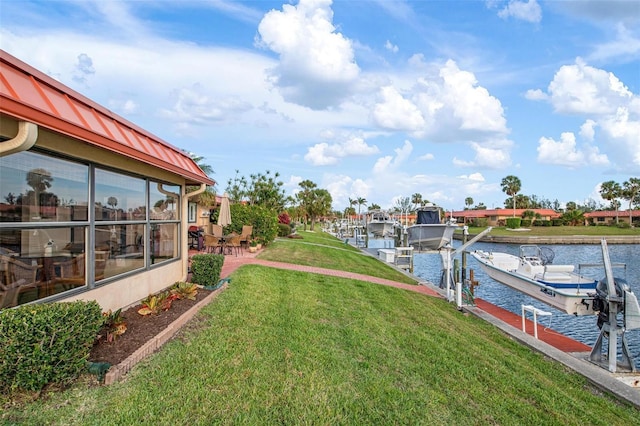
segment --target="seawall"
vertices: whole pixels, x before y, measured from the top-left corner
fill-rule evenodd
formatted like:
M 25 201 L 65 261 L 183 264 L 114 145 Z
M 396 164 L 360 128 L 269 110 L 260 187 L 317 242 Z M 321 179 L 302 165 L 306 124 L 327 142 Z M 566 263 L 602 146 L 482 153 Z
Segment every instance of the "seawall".
M 513 232 L 518 235 L 496 236 L 489 234 L 480 239 L 481 242 L 502 243 L 525 244 L 561 244 L 565 245 L 576 244 L 600 244 L 602 238 L 605 238 L 608 244 L 640 244 L 640 236 L 588 236 L 584 235 L 562 236 L 533 236 L 521 235 L 525 232 Z M 454 239 L 459 240 L 463 240 L 463 235 L 459 233 L 455 233 Z M 468 234 L 468 240 L 476 236 L 473 234 Z

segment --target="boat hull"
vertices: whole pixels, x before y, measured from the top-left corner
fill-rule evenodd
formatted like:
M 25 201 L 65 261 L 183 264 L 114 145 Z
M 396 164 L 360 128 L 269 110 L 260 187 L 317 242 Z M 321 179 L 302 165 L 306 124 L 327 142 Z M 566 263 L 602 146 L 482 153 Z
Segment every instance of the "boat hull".
M 408 245 L 418 251 L 431 250 L 437 250 L 451 242 L 454 232 L 457 228 L 457 225 L 447 224 L 421 224 L 419 225 L 414 225 L 407 228 L 407 237 Z
M 483 253 L 472 252 L 472 257 L 478 261 L 481 267 L 486 274 L 493 279 L 505 285 L 528 295 L 537 300 L 569 314 L 580 316 L 595 314 L 593 307 L 593 301 L 595 290 L 588 287 L 592 287 L 591 283 L 583 283 L 582 286 L 575 286 L 569 289 L 566 283 L 561 286 L 534 280 L 518 274 L 512 270 L 492 264 L 492 260 Z
M 394 235 L 394 223 L 389 221 L 383 222 L 371 222 L 367 224 L 367 231 L 375 237 L 389 237 Z

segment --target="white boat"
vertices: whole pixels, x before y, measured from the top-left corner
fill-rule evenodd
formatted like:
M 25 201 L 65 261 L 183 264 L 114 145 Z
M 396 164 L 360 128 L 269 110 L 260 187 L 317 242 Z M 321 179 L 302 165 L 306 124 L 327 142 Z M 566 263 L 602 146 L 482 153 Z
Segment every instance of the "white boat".
M 593 300 L 596 295 L 596 288 L 598 281 L 575 272 L 575 265 L 559 265 L 549 264 L 550 260 L 537 245 L 521 245 L 519 256 L 501 252 L 489 252 L 478 250 L 471 252 L 471 256 L 478 261 L 485 273 L 495 280 L 569 314 L 580 315 L 590 315 L 595 314 Z
M 454 232 L 458 227 L 454 222 L 450 222 L 442 223 L 440 216 L 440 208 L 433 205 L 427 205 L 417 209 L 417 213 L 416 224 L 407 228 L 407 239 L 408 245 L 419 251 L 426 250 L 437 250 L 448 244 L 452 240 Z
M 368 213 L 367 226 L 367 232 L 375 237 L 381 238 L 384 237 L 394 237 L 395 220 L 386 212 L 381 210 L 373 210 Z

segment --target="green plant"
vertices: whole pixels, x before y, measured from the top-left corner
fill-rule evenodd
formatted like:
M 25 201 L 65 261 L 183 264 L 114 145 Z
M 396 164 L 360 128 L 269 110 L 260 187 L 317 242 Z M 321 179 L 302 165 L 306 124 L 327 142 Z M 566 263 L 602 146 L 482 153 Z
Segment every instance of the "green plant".
M 150 295 L 146 298 L 141 301 L 142 306 L 138 311 L 139 314 L 144 316 L 149 315 L 156 315 L 161 311 L 170 309 L 172 302 L 177 299 L 177 295 L 172 294 L 168 291 L 164 291 L 155 295 Z
M 197 286 L 193 283 L 182 282 L 178 282 L 170 289 L 171 293 L 176 295 L 178 299 L 184 299 L 195 300 L 197 293 Z
M 199 254 L 193 256 L 191 264 L 192 277 L 191 278 L 192 282 L 205 286 L 215 285 L 219 281 L 223 264 L 225 259 L 224 255 L 218 254 Z
M 103 324 L 103 318 L 100 306 L 96 301 L 78 301 L 74 302 L 28 305 L 0 312 L 0 390 L 5 391 L 17 390 L 38 391 L 51 383 L 69 384 L 86 370 L 86 363 L 92 346 L 99 331 Z
M 517 217 L 506 218 L 506 227 L 508 228 L 515 229 L 520 228 L 521 220 L 521 218 Z
M 104 319 L 103 328 L 105 329 L 107 341 L 111 342 L 115 340 L 119 336 L 125 333 L 127 329 L 127 326 L 121 313 L 121 309 L 116 310 L 118 311 L 113 312 L 110 310 L 102 314 Z

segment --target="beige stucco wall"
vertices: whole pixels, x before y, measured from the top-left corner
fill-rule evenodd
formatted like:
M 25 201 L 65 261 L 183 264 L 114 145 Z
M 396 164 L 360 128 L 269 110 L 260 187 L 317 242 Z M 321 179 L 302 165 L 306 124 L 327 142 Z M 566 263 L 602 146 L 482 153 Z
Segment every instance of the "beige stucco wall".
M 168 264 L 157 267 L 145 272 L 133 275 L 78 295 L 64 299 L 64 301 L 85 300 L 96 300 L 101 306 L 103 311 L 124 308 L 134 305 L 151 294 L 158 293 L 174 283 L 183 279 L 182 272 L 182 261 L 175 261 Z

